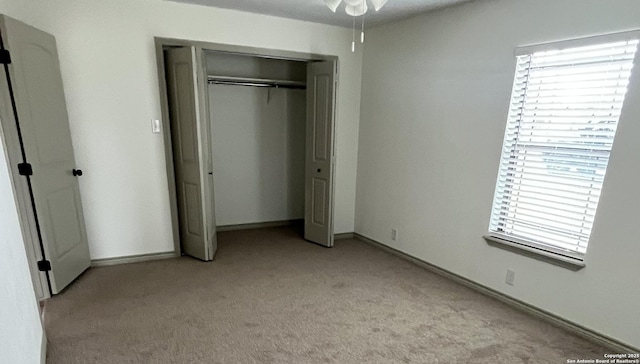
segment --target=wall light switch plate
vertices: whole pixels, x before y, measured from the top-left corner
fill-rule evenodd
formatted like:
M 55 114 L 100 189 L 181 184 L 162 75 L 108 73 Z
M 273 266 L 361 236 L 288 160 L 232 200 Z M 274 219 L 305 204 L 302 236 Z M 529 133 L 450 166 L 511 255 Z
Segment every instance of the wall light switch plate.
M 154 119 L 152 121 L 152 133 L 160 133 L 160 120 Z

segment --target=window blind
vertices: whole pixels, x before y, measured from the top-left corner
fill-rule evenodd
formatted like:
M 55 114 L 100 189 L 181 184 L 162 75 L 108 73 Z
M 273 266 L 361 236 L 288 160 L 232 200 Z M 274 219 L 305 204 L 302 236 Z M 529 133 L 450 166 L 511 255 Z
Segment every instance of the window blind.
M 492 234 L 546 250 L 578 258 L 585 254 L 592 228 L 608 162 L 632 69 L 638 41 L 635 39 L 518 55 L 512 93 L 489 230 Z

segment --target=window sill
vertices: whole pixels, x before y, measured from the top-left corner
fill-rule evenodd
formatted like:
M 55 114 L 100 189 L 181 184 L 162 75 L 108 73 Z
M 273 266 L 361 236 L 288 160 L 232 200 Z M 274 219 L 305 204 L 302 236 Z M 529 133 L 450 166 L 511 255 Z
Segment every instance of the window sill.
M 489 235 L 482 236 L 489 245 L 511 251 L 518 254 L 530 257 L 565 268 L 576 271 L 585 267 L 586 265 L 584 261 L 574 258 L 547 251 L 520 243 L 504 239 L 500 237 Z

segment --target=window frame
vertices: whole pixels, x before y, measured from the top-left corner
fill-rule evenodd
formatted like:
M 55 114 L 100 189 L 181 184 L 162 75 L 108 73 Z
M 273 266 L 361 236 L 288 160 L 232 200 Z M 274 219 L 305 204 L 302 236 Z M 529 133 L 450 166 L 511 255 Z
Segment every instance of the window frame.
M 572 269 L 580 269 L 586 266 L 587 253 L 570 252 L 553 246 L 523 239 L 491 230 L 491 222 L 488 231 L 483 237 L 489 244 L 504 248 L 527 255 Z M 638 40 L 640 39 L 640 30 L 628 31 L 559 41 L 519 47 L 514 50 L 513 84 L 515 88 L 515 81 L 518 56 L 525 56 L 540 52 L 559 50 L 616 42 Z M 638 76 L 633 74 L 637 66 L 640 49 L 640 44 L 633 60 L 633 69 L 629 79 L 629 87 Z M 497 197 L 499 179 L 501 168 L 498 167 L 498 176 L 495 187 L 489 219 L 491 220 L 494 210 L 494 202 Z M 503 138 L 499 162 L 499 166 L 502 162 L 503 154 L 502 150 L 505 146 L 506 139 Z M 505 137 L 509 122 L 509 115 L 507 115 L 505 125 Z M 509 99 L 510 108 L 514 91 L 512 87 Z M 621 111 L 622 114 L 624 107 L 624 101 L 628 100 L 626 94 Z M 623 114 L 617 119 L 620 123 Z

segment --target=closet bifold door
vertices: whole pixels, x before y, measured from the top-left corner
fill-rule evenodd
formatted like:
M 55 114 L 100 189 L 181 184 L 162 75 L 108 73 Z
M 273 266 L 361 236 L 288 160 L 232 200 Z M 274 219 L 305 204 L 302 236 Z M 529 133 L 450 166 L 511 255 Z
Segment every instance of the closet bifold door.
M 206 140 L 206 130 L 199 85 L 200 79 L 199 74 L 202 70 L 197 61 L 195 47 L 181 47 L 165 50 L 165 66 L 171 130 L 180 239 L 182 253 L 206 261 L 212 260 L 214 254 L 212 242 L 214 238 L 209 231 L 208 227 L 213 223 L 213 216 L 208 216 L 206 199 L 209 195 L 206 166 L 208 160 L 202 155 L 208 144 Z
M 333 237 L 334 173 L 335 164 L 334 147 L 336 77 L 337 61 L 310 62 L 307 71 L 307 114 L 306 137 L 305 180 L 305 209 L 304 236 L 306 240 L 328 247 L 333 246 Z
M 2 125 L 5 137 L 13 140 L 11 145 L 19 145 L 16 153 L 11 153 L 9 158 L 17 192 L 18 205 L 22 207 L 20 213 L 23 232 L 28 245 L 38 250 L 41 259 L 37 263 L 38 270 L 47 273 L 51 293 L 56 295 L 90 266 L 90 257 L 78 179 L 82 174 L 75 161 L 55 38 L 51 35 L 6 16 L 0 16 L 0 23 L 4 60 L 2 80 L 2 93 L 7 92 L 16 108 L 2 111 Z M 28 231 L 36 231 L 35 237 Z

